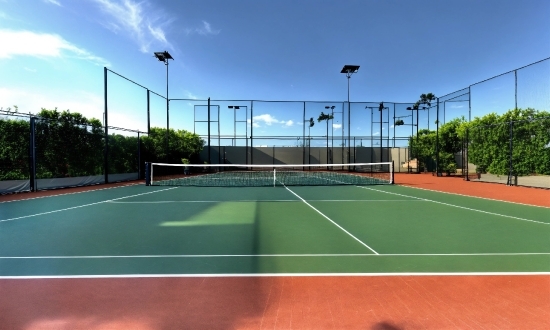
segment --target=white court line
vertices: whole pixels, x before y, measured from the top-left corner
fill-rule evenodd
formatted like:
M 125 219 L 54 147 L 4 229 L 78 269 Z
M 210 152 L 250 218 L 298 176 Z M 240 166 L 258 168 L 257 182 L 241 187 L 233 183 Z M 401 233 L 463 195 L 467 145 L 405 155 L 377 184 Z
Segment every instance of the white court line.
M 536 207 L 541 208 L 546 208 L 550 209 L 550 207 L 549 206 L 545 206 L 529 204 L 517 202 L 502 200 L 491 198 L 476 196 L 468 195 L 457 193 L 441 191 L 437 190 L 433 190 L 425 188 L 416 187 L 410 186 L 403 184 L 397 184 L 398 186 L 422 190 L 447 194 L 455 195 L 474 198 L 488 200 L 502 202 L 520 205 Z
M 83 191 L 64 193 L 54 195 L 42 196 L 13 200 L 5 201 L 1 201 L 0 204 L 5 203 L 17 202 L 21 201 L 25 201 L 37 199 L 48 198 L 78 194 L 92 192 L 105 190 L 119 188 L 128 187 L 136 185 L 141 185 L 141 183 L 135 183 L 131 184 L 127 184 L 118 186 L 104 188 L 94 189 L 87 190 Z M 83 189 L 85 187 L 95 187 L 95 185 L 91 185 L 93 186 L 82 186 Z M 77 188 L 81 188 L 81 187 L 74 187 Z M 42 190 L 40 191 L 44 191 L 46 190 Z
M 22 276 L 0 276 L 0 279 L 85 279 L 99 279 L 122 278 L 195 278 L 199 277 L 204 278 L 248 277 L 392 277 L 415 276 L 527 276 L 550 275 L 550 272 L 443 272 L 439 273 L 435 272 L 405 272 L 401 273 L 397 272 L 393 273 L 383 272 L 379 273 L 239 273 L 217 274 L 134 274 L 112 275 L 44 275 Z
M 419 197 L 411 196 L 406 195 L 393 192 L 384 191 L 366 187 L 356 186 L 356 187 L 360 188 L 379 192 L 406 197 L 414 198 L 435 203 L 448 206 L 459 208 L 471 211 L 479 212 L 481 213 L 499 216 L 514 219 L 524 221 L 537 223 L 546 225 L 550 225 L 550 223 L 528 219 L 512 216 L 486 211 L 475 209 L 457 205 L 441 202 Z
M 360 240 L 342 227 L 336 223 L 327 216 L 311 205 L 301 197 L 283 184 L 284 187 L 290 192 L 297 197 L 307 205 L 332 223 L 350 236 L 357 241 L 377 255 L 378 255 L 378 252 L 377 252 L 369 246 Z
M 214 203 L 237 202 L 302 202 L 299 200 L 292 199 L 294 200 L 233 200 L 211 201 L 204 200 L 194 201 L 113 201 L 108 201 L 109 203 L 130 204 L 144 204 L 167 203 Z M 311 202 L 427 202 L 424 200 L 417 200 L 413 199 L 401 200 L 336 200 L 308 200 Z
M 80 208 L 99 204 L 105 203 L 116 200 L 133 197 L 150 194 L 154 193 L 173 189 L 177 189 L 179 187 L 173 187 L 171 188 L 170 188 L 143 193 L 128 196 L 97 202 L 81 205 L 67 208 L 51 211 L 34 214 L 25 216 L 18 217 L 7 219 L 0 220 L 0 222 L 4 222 L 17 220 L 49 214 Z
M 232 255 L 228 254 L 224 255 L 123 255 L 69 256 L 22 256 L 0 257 L 0 259 L 94 259 L 141 258 L 229 258 L 233 257 L 237 258 L 250 257 L 411 257 L 436 256 L 440 257 L 465 256 L 521 256 L 544 255 L 550 255 L 550 252 L 531 253 L 525 252 L 527 253 L 461 253 L 439 254 L 430 253 L 424 254 L 338 254 L 250 254 Z

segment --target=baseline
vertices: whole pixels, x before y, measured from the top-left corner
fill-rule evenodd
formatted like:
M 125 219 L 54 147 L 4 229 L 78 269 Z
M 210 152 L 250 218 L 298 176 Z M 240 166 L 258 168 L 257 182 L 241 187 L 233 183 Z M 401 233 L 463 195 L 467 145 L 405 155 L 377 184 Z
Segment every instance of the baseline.
M 550 255 L 550 252 L 526 252 L 522 253 L 461 253 L 439 254 L 435 253 L 417 254 L 341 254 L 262 254 L 222 255 L 122 255 L 70 256 L 0 256 L 0 259 L 101 259 L 124 258 L 223 258 L 234 257 L 238 258 L 247 257 L 388 257 L 421 256 L 500 256 L 545 255 Z
M 550 272 L 440 272 L 412 272 L 396 273 L 382 272 L 380 273 L 260 273 L 248 274 L 244 273 L 212 274 L 136 274 L 114 275 L 44 275 L 0 276 L 0 279 L 80 279 L 139 278 L 197 278 L 201 277 L 208 278 L 252 277 L 366 277 L 393 277 L 416 276 L 525 276 L 550 275 Z

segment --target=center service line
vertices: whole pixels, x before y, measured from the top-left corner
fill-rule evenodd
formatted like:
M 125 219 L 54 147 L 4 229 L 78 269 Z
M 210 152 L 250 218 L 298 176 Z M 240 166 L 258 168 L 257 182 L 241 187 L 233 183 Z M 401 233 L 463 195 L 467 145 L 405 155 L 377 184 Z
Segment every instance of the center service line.
M 331 219 L 327 216 L 314 207 L 301 197 L 297 194 L 291 190 L 285 185 L 283 184 L 284 187 L 290 192 L 297 197 L 307 205 L 318 213 L 326 219 L 330 221 L 332 223 L 350 236 L 361 244 L 366 247 L 374 253 L 374 254 L 379 255 L 379 253 L 353 235 L 345 229 L 336 223 Z

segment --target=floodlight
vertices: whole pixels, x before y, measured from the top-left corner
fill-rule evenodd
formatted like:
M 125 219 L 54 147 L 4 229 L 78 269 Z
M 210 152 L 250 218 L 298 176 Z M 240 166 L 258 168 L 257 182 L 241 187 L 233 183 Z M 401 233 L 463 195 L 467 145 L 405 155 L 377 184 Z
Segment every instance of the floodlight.
M 173 60 L 173 57 L 166 51 L 162 52 L 154 52 L 154 55 L 158 60 L 166 63 L 169 59 Z
M 166 66 L 166 115 L 167 119 L 166 132 L 166 146 L 168 149 L 169 143 L 169 96 L 168 91 L 169 93 L 168 84 L 168 71 L 169 61 L 167 60 L 174 60 L 172 56 L 166 51 L 162 52 L 154 52 L 154 55 L 159 61 L 163 62 Z
M 356 65 L 344 65 L 343 70 L 342 68 L 341 73 L 352 74 L 357 72 L 360 66 Z

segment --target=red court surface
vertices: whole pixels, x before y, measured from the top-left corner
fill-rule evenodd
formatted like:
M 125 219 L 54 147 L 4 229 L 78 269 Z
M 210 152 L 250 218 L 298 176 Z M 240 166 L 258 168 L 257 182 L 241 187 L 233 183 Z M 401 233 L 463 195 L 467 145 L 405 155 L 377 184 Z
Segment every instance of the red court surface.
M 445 192 L 461 194 L 468 196 L 473 196 L 533 205 L 550 207 L 550 190 L 546 189 L 515 186 L 508 186 L 496 183 L 474 182 L 465 180 L 461 177 L 437 177 L 430 174 L 407 174 L 395 173 L 395 183 L 407 186 Z
M 5 329 L 139 329 L 143 330 L 158 329 L 366 329 L 381 330 L 404 329 L 550 329 L 550 276 L 359 276 L 354 277 L 244 277 L 222 278 L 142 278 L 120 279 L 45 279 L 33 280 L 17 279 L 0 281 L 0 328 Z

